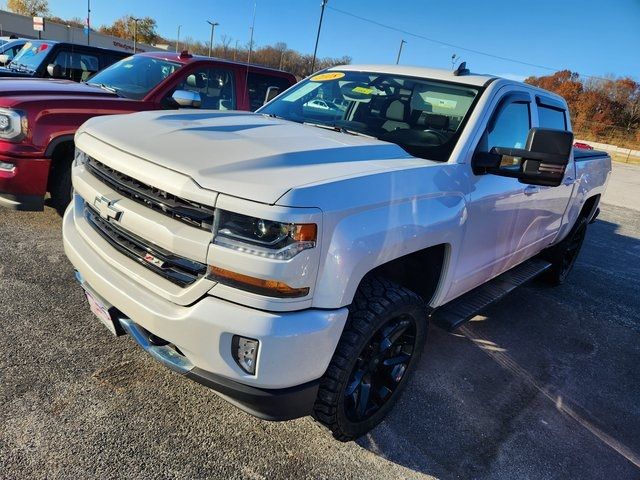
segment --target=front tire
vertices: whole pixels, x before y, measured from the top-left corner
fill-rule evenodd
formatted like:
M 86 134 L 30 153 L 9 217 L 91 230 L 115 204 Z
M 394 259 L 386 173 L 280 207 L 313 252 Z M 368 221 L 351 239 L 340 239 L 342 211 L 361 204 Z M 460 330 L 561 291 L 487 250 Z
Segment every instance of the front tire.
M 321 381 L 317 398 L 314 407 L 314 418 L 331 430 L 335 438 L 342 441 L 348 441 L 360 437 L 379 424 L 399 398 L 409 376 L 417 364 L 426 339 L 428 323 L 427 308 L 423 300 L 413 292 L 383 278 L 375 277 L 363 280 L 351 306 L 346 327 L 327 370 Z
M 66 148 L 59 153 L 52 167 L 51 177 L 50 181 L 49 190 L 51 194 L 52 206 L 62 215 L 71 201 L 73 194 L 73 188 L 71 176 L 71 169 L 73 161 L 73 148 Z

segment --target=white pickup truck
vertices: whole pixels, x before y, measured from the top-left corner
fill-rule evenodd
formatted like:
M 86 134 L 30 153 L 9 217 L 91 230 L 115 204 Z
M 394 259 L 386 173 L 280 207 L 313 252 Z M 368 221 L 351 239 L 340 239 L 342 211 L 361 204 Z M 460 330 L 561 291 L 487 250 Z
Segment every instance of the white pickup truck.
M 77 131 L 73 181 L 75 196 L 63 220 L 64 245 L 93 311 L 114 334 L 130 334 L 145 350 L 172 369 L 211 388 L 228 401 L 263 419 L 282 420 L 311 414 L 341 440 L 354 439 L 378 424 L 395 402 L 424 347 L 429 322 L 452 329 L 527 280 L 543 272 L 551 282 L 562 283 L 574 263 L 589 223 L 594 220 L 612 166 L 607 154 L 573 152 L 570 121 L 565 101 L 556 95 L 522 83 L 485 75 L 396 66 L 341 66 L 313 75 L 286 91 L 255 113 L 204 111 L 159 111 L 91 118 Z

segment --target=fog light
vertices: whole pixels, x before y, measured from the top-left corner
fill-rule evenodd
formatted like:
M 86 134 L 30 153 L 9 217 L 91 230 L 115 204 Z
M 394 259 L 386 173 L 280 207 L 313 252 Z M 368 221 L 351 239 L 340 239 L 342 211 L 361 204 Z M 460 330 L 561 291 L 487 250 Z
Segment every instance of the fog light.
M 259 345 L 259 341 L 257 340 L 240 336 L 234 335 L 232 339 L 232 355 L 237 364 L 246 372 L 253 375 L 255 372 L 257 358 Z

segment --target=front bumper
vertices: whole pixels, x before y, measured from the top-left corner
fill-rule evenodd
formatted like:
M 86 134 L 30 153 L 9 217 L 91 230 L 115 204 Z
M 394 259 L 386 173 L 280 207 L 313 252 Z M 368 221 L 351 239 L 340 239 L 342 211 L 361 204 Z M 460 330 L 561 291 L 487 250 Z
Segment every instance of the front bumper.
M 16 210 L 23 210 L 38 211 L 43 209 L 44 201 L 44 196 L 47 190 L 47 183 L 50 165 L 50 160 L 45 158 L 23 158 L 0 155 L 0 162 L 11 165 L 11 168 L 0 168 L 0 206 Z
M 142 286 L 98 255 L 85 240 L 75 225 L 72 205 L 66 212 L 63 222 L 63 231 L 65 252 L 85 283 L 94 292 L 136 325 L 176 346 L 192 366 L 185 374 L 189 377 L 212 388 L 223 397 L 252 414 L 267 419 L 292 418 L 310 413 L 317 388 L 317 381 L 325 372 L 342 332 L 348 312 L 346 308 L 334 310 L 306 310 L 294 312 L 267 312 L 246 307 L 207 295 L 188 306 L 176 305 Z M 236 363 L 232 356 L 231 342 L 233 334 L 258 339 L 260 344 L 255 375 L 246 374 Z M 118 254 L 114 249 L 112 261 L 117 261 Z

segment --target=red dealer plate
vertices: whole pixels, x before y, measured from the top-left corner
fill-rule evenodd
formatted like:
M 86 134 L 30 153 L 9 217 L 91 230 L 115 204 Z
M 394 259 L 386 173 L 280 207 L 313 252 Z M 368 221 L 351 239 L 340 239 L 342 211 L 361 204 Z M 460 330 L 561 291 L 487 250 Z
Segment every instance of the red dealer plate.
M 90 305 L 90 309 L 99 320 L 111 331 L 113 335 L 117 335 L 115 325 L 113 320 L 108 312 L 108 307 L 106 307 L 102 301 L 101 301 L 88 291 L 85 291 L 86 297 Z

